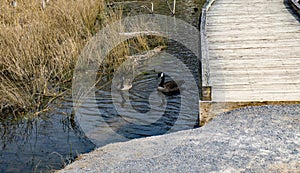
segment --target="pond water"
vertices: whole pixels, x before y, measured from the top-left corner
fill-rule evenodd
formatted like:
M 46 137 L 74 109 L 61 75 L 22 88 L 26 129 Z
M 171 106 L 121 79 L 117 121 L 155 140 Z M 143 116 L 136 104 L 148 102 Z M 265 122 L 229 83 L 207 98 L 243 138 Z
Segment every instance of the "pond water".
M 79 109 L 83 118 L 89 122 L 83 123 L 75 117 L 73 106 L 72 99 L 66 99 L 56 105 L 55 111 L 34 119 L 18 119 L 11 116 L 1 119 L 0 124 L 0 134 L 1 138 L 0 145 L 0 172 L 52 172 L 58 169 L 73 161 L 78 154 L 89 152 L 95 148 L 109 143 L 143 137 L 163 134 L 190 128 L 197 126 L 197 119 L 198 113 L 184 98 L 184 93 L 198 97 L 198 89 L 192 90 L 185 90 L 179 94 L 173 95 L 164 95 L 156 91 L 157 83 L 158 85 L 157 75 L 158 71 L 154 68 L 158 64 L 164 68 L 168 69 L 170 73 L 166 73 L 166 81 L 174 79 L 174 76 L 168 76 L 172 71 L 178 70 L 178 59 L 185 64 L 193 76 L 192 78 L 186 74 L 179 74 L 181 78 L 187 78 L 197 82 L 198 76 L 198 62 L 196 56 L 192 54 L 189 50 L 175 41 L 169 40 L 167 49 L 150 60 L 143 64 L 145 69 L 133 79 L 133 88 L 127 92 L 120 91 L 116 92 L 111 92 L 110 87 L 99 89 L 95 92 L 96 100 L 88 100 Z M 197 0 L 184 0 L 177 2 L 175 16 L 197 27 L 202 3 Z M 128 14 L 133 15 L 136 13 L 147 13 L 146 9 L 140 7 L 144 5 L 150 6 L 151 1 L 129 1 L 121 4 Z M 154 13 L 170 15 L 170 12 L 165 1 L 155 0 L 154 3 Z M 161 65 L 165 61 L 164 58 L 168 58 L 167 54 L 171 55 L 177 58 Z M 101 115 L 101 120 L 99 117 L 99 112 Z

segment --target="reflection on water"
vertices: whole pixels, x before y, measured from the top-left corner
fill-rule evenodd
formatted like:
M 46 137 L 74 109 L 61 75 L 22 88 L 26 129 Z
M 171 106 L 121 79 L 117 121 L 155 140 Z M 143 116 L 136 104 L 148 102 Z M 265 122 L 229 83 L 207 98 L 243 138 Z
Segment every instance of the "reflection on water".
M 94 139 L 98 139 L 100 134 L 101 140 L 91 142 L 84 134 L 72 115 L 73 108 L 71 99 L 63 101 L 61 105 L 57 105 L 58 110 L 43 116 L 34 119 L 16 120 L 12 117 L 0 119 L 0 172 L 51 172 L 56 169 L 60 169 L 66 164 L 70 162 L 79 154 L 91 151 L 95 146 L 92 142 L 96 143 L 99 146 L 118 141 L 124 141 L 130 139 L 153 135 L 157 135 L 188 128 L 197 123 L 196 119 L 198 112 L 189 112 L 190 105 L 184 101 L 181 94 L 170 96 L 166 96 L 156 91 L 157 81 L 156 79 L 157 71 L 148 70 L 147 73 L 141 74 L 136 77 L 133 82 L 134 86 L 129 92 L 117 92 L 111 93 L 109 89 L 105 89 L 99 90 L 95 93 L 97 97 L 96 102 L 96 107 L 90 107 L 88 102 L 82 110 L 86 116 L 91 116 L 85 126 L 92 127 L 96 125 L 98 128 L 96 132 L 84 132 L 96 135 Z M 200 9 L 201 0 L 183 0 L 177 1 L 176 12 L 177 17 L 195 26 L 198 26 L 198 19 L 200 10 L 195 10 L 195 8 Z M 189 51 L 178 43 L 170 41 L 169 47 L 164 51 L 178 58 L 187 65 L 196 79 L 198 79 L 198 63 L 196 57 Z M 148 12 L 139 6 L 145 5 L 149 6 L 151 1 L 143 1 L 124 3 L 123 7 L 127 12 L 133 15 L 140 12 L 145 13 Z M 154 0 L 154 12 L 159 14 L 170 15 L 170 12 L 165 1 Z M 95 110 L 101 112 L 102 118 L 102 123 L 95 114 Z M 112 138 L 116 133 L 126 138 Z M 132 111 L 125 114 L 120 113 L 122 109 Z M 172 69 L 173 62 L 168 62 L 167 67 Z M 160 64 L 157 60 L 151 65 Z M 171 80 L 169 75 L 166 80 Z M 185 112 L 182 116 L 178 113 Z M 133 109 L 125 109 L 130 106 Z M 155 114 L 155 112 L 161 112 L 161 114 Z M 191 93 L 196 95 L 199 93 Z
M 170 47 L 180 48 L 182 54 L 176 54 L 176 51 L 169 49 L 145 61 L 142 68 L 138 69 L 132 83 L 132 88 L 128 91 L 120 91 L 109 88 L 102 88 L 103 83 L 99 82 L 99 87 L 94 94 L 84 97 L 76 109 L 76 118 L 82 130 L 96 146 L 102 146 L 108 143 L 125 141 L 130 139 L 164 134 L 181 130 L 194 128 L 198 122 L 198 103 L 199 99 L 198 94 L 197 77 L 198 69 L 197 58 L 188 51 L 184 53 L 185 48 L 175 42 L 170 41 Z M 166 81 L 174 80 L 176 81 L 183 80 L 184 82 L 179 94 L 169 95 L 163 94 L 157 91 L 158 82 L 157 75 L 159 71 L 163 71 L 166 76 Z M 166 52 L 173 51 L 172 55 Z M 115 73 L 119 73 L 117 69 Z M 103 82 L 107 81 L 106 78 Z
M 121 91 L 114 94 L 120 94 L 122 98 L 122 102 L 120 104 L 120 108 L 118 108 L 118 112 L 114 107 L 118 105 L 117 103 L 113 104 L 112 98 L 109 94 L 105 94 L 105 91 L 97 92 L 96 97 L 101 99 L 98 100 L 99 109 L 105 122 L 117 133 L 129 139 L 162 134 L 166 133 L 175 123 L 180 112 L 181 101 L 180 94 L 174 95 L 166 96 L 161 93 L 156 91 L 157 82 L 156 78 L 157 74 L 153 72 L 148 74 L 139 76 L 133 83 L 133 87 L 125 98 L 126 92 Z M 132 108 L 127 109 L 125 104 L 131 105 Z M 115 122 L 121 123 L 121 125 L 116 125 Z M 195 120 L 194 124 L 197 122 Z

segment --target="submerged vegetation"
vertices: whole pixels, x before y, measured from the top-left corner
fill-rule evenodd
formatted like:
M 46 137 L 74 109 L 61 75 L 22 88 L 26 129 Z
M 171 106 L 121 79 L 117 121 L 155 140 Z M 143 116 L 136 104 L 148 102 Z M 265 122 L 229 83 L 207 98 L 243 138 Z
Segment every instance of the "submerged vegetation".
M 85 0 L 71 1 L 67 0 L 51 1 L 38 1 L 24 0 L 20 1 L 16 4 L 6 0 L 0 2 L 0 78 L 0 115 L 10 114 L 19 115 L 36 115 L 50 109 L 50 103 L 56 99 L 64 96 L 70 92 L 73 72 L 78 56 L 85 45 L 100 29 L 111 22 L 118 20 L 122 17 L 122 10 L 107 8 L 105 0 Z M 118 46 L 118 49 L 112 51 L 111 55 L 107 63 L 112 64 L 109 60 L 120 63 L 126 59 L 123 58 L 133 52 L 132 50 L 139 52 L 147 50 L 153 45 L 153 41 L 148 42 L 148 37 L 139 37 L 128 41 Z M 161 41 L 155 41 L 155 44 Z

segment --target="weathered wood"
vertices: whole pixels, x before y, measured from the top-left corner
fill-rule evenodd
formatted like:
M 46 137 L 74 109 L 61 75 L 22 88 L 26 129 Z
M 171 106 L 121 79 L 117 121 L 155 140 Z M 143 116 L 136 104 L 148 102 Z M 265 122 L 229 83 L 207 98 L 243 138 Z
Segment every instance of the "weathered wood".
M 207 21 L 207 12 L 214 2 L 216 0 L 207 0 L 206 4 L 203 6 L 202 11 L 201 19 L 200 24 L 200 33 L 201 39 L 200 43 L 201 53 L 201 58 L 199 63 L 200 65 L 200 70 L 199 68 L 200 76 L 200 87 L 201 91 L 200 94 L 200 99 L 208 101 L 211 100 L 211 90 L 210 71 L 209 63 L 208 46 L 206 33 Z
M 298 3 L 299 1 L 297 3 L 297 0 L 289 0 L 290 3 L 292 7 L 295 11 L 296 12 L 300 15 L 300 4 Z
M 213 4 L 211 3 L 209 8 L 205 7 L 205 18 L 204 23 L 201 29 L 205 29 L 204 33 L 205 53 L 204 52 L 206 62 L 201 65 L 209 65 L 203 69 L 208 68 L 210 85 L 211 101 L 204 101 L 200 102 L 200 108 L 208 113 L 213 111 L 220 112 L 219 110 L 211 110 L 214 104 L 221 107 L 229 103 L 232 105 L 249 105 L 246 103 L 269 103 L 280 102 L 289 103 L 300 102 L 300 24 L 291 7 L 284 4 L 282 0 L 274 0 L 270 1 L 262 0 L 247 1 L 237 0 L 215 0 Z M 200 113 L 205 115 L 205 112 Z

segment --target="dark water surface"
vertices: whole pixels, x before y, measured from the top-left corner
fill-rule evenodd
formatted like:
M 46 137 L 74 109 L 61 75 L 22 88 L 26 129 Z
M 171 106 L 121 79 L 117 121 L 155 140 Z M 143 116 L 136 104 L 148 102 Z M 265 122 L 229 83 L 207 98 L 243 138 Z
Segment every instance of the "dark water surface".
M 178 113 L 182 110 L 182 106 L 189 107 L 188 103 L 183 102 L 180 95 L 165 96 L 156 92 L 157 80 L 157 71 L 151 71 L 138 75 L 134 80 L 132 89 L 125 96 L 120 93 L 125 99 L 119 103 L 114 103 L 121 106 L 118 109 L 127 104 L 132 106 L 133 110 L 129 117 L 120 114 L 117 110 L 113 103 L 115 101 L 109 89 L 97 90 L 95 94 L 97 107 L 89 107 L 87 103 L 82 109 L 86 117 L 90 116 L 90 125 L 91 129 L 99 127 L 100 124 L 106 124 L 101 130 L 95 133 L 98 137 L 105 134 L 99 141 L 89 139 L 81 128 L 73 114 L 73 106 L 72 99 L 63 101 L 55 106 L 57 110 L 37 118 L 19 120 L 12 117 L 1 119 L 0 124 L 0 172 L 51 172 L 61 168 L 66 164 L 71 162 L 79 154 L 88 152 L 92 150 L 97 146 L 101 146 L 112 142 L 121 141 L 148 136 L 157 135 L 190 128 L 197 125 L 197 112 L 187 110 L 180 118 Z M 175 16 L 197 27 L 202 2 L 195 0 L 182 0 L 177 2 Z M 170 40 L 166 52 L 178 58 L 188 66 L 196 81 L 198 77 L 198 63 L 195 55 L 179 44 Z M 146 5 L 150 7 L 150 1 L 137 1 L 129 2 L 123 3 L 123 8 L 132 15 L 139 13 L 148 13 L 141 5 Z M 159 14 L 170 15 L 168 8 L 165 1 L 157 0 L 154 3 L 154 12 Z M 98 118 L 92 112 L 96 110 L 101 113 L 103 122 L 93 121 Z M 171 61 L 165 64 L 168 68 L 176 70 L 176 62 Z M 124 137 L 123 139 L 117 138 L 111 135 L 111 131 Z M 164 116 L 152 114 L 151 110 L 158 112 L 162 112 Z M 158 61 L 150 62 L 147 64 L 152 67 Z M 189 94 L 197 95 L 197 88 Z M 171 80 L 170 76 L 167 76 L 167 80 Z M 185 74 L 182 74 L 182 78 L 185 78 Z M 148 117 L 142 116 L 145 114 L 149 115 Z M 105 132 L 109 129 L 110 133 Z

